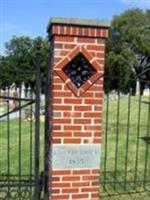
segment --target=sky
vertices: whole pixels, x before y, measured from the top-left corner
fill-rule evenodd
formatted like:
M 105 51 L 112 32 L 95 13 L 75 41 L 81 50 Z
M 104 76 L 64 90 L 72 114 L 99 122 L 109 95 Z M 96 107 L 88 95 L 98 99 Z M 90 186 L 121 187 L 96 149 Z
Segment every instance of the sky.
M 127 9 L 136 7 L 144 9 L 150 9 L 150 0 L 0 0 L 0 54 L 4 54 L 5 50 L 4 44 L 11 39 L 13 35 L 18 36 L 24 35 L 29 36 L 32 38 L 39 36 L 46 37 L 47 35 L 46 28 L 51 17 L 55 16 L 64 17 L 78 18 L 93 19 L 102 19 L 111 20 L 114 15 L 118 15 Z

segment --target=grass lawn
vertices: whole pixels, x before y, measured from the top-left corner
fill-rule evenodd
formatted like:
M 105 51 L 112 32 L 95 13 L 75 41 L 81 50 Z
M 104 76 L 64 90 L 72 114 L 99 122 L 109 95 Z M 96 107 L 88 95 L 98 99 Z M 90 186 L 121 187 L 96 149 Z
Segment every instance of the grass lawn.
M 33 120 L 29 121 L 25 120 L 24 108 L 21 112 L 21 119 L 11 119 L 10 117 L 9 123 L 7 117 L 0 121 L 0 199 L 18 199 L 26 200 L 33 199 L 33 191 L 34 191 L 32 186 L 34 179 L 33 177 L 35 172 L 35 168 L 34 161 L 35 155 L 34 151 L 35 145 L 35 121 Z M 44 167 L 44 122 L 41 121 L 40 126 L 41 124 L 40 131 L 40 172 L 43 171 Z M 7 110 L 6 106 L 3 106 L 3 113 L 8 111 Z M 31 184 L 31 186 L 23 186 L 26 182 L 30 182 L 27 184 Z M 13 185 L 9 190 L 9 184 Z M 35 109 L 30 106 L 29 110 Z M 21 183 L 23 187 L 19 187 Z M 10 110 L 11 112 L 11 107 Z
M 104 126 L 103 124 L 104 135 L 103 133 L 102 152 L 102 160 L 101 167 L 102 171 L 101 180 L 103 186 L 105 185 L 106 191 L 102 189 L 101 192 L 101 196 L 106 195 L 105 199 L 113 199 L 115 200 L 120 199 L 122 200 L 131 199 L 149 200 L 148 192 L 143 193 L 136 195 L 124 196 L 120 197 L 120 194 L 117 198 L 118 193 L 125 193 L 139 191 L 143 191 L 144 186 L 150 191 L 150 184 L 146 184 L 144 185 L 144 181 L 150 181 L 150 144 L 146 144 L 146 142 L 141 138 L 150 135 L 150 116 L 149 109 L 150 103 L 148 97 L 141 97 L 141 99 L 132 96 L 130 100 L 128 97 L 122 97 L 119 102 L 116 100 L 110 100 L 109 105 L 105 101 L 105 108 L 103 116 Z M 107 110 L 109 114 L 107 116 Z M 125 181 L 128 182 L 126 185 Z M 110 195 L 117 195 L 113 196 Z
M 112 200 L 149 200 L 150 198 L 150 193 L 146 192 L 142 192 L 144 193 L 131 194 L 133 195 L 129 194 L 131 195 L 128 194 L 124 195 L 117 195 L 119 196 L 116 195 L 112 196 L 108 196 L 104 198 L 105 197 L 99 199 Z
M 19 175 L 17 174 L 26 175 L 33 175 L 34 171 L 33 172 L 34 166 L 34 145 L 35 141 L 34 136 L 34 122 L 29 122 L 22 118 L 21 122 L 17 119 L 10 120 L 10 122 L 8 125 L 7 121 L 0 121 L 0 175 L 4 175 L 9 173 L 11 175 Z M 40 159 L 41 171 L 43 168 L 43 153 L 44 131 L 44 123 L 41 123 L 40 143 L 40 147 L 41 151 L 40 150 L 40 155 L 42 159 Z
M 150 191 L 150 186 L 147 184 L 145 185 L 141 182 L 137 184 L 136 181 L 150 180 L 150 144 L 146 144 L 141 138 L 147 136 L 150 132 L 148 124 L 150 123 L 148 118 L 149 110 L 149 101 L 148 97 L 142 97 L 140 107 L 139 104 L 139 99 L 136 97 L 131 97 L 129 107 L 129 101 L 128 97 L 122 97 L 118 105 L 118 101 L 114 100 L 110 100 L 108 108 L 105 100 L 105 105 L 103 117 L 103 130 L 104 130 L 102 146 L 102 150 L 101 171 L 102 169 L 101 179 L 102 185 L 106 187 L 106 191 L 101 188 L 101 199 L 112 200 L 148 200 L 150 196 L 149 192 L 140 193 L 133 195 L 128 195 L 129 192 L 135 192 L 134 186 L 136 186 L 136 192 L 142 191 L 144 186 Z M 9 174 L 17 176 L 22 175 L 33 175 L 34 171 L 34 122 L 26 122 L 23 117 L 20 123 L 18 119 L 10 120 L 9 126 L 6 121 L 0 121 L 0 176 L 3 175 Z M 41 121 L 40 144 L 40 164 L 41 172 L 43 169 L 43 159 L 44 127 L 44 123 Z M 130 181 L 133 183 L 124 184 L 125 181 Z M 114 184 L 117 180 L 119 183 Z M 119 112 L 118 111 L 118 106 L 120 107 Z M 115 143 L 117 139 L 119 143 Z M 126 193 L 126 195 L 122 195 L 122 193 Z M 21 129 L 18 128 L 21 124 Z M 108 181 L 113 182 L 108 184 Z M 107 116 L 107 109 L 109 114 Z M 107 145 L 105 144 L 107 139 Z

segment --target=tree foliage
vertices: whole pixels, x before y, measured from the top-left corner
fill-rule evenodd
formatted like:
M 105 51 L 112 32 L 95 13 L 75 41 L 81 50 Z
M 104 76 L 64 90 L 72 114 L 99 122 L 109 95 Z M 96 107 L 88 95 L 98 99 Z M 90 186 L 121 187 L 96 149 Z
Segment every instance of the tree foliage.
M 106 91 L 114 89 L 118 89 L 125 93 L 129 91 L 131 87 L 133 91 L 135 90 L 136 80 L 137 77 L 144 79 L 150 78 L 147 72 L 143 72 L 150 68 L 150 11 L 143 11 L 139 9 L 131 9 L 133 10 L 128 10 L 119 16 L 114 16 L 110 29 L 110 36 L 107 45 L 107 53 L 106 72 L 106 76 L 112 77 L 110 82 L 110 86 L 109 88 L 107 80 L 105 86 Z M 114 78 L 117 76 L 119 79 Z
M 118 90 L 124 93 L 128 93 L 131 88 L 133 93 L 135 93 L 136 83 L 137 78 L 140 78 L 141 94 L 144 87 L 142 80 L 150 80 L 150 14 L 150 10 L 145 11 L 138 9 L 130 9 L 118 16 L 114 16 L 111 25 L 110 30 L 110 34 L 109 38 L 107 42 L 106 57 L 105 80 L 105 91 L 109 92 L 112 90 Z M 13 83 L 19 84 L 24 82 L 26 86 L 30 85 L 33 89 L 35 84 L 35 65 L 36 43 L 39 43 L 41 47 L 40 49 L 41 65 L 41 75 L 44 86 L 45 70 L 47 65 L 49 50 L 49 44 L 47 39 L 43 39 L 42 37 L 38 37 L 34 39 L 26 36 L 16 37 L 14 36 L 10 41 L 6 43 L 6 56 L 0 56 L 0 87 L 11 85 Z
M 36 69 L 35 58 L 37 49 L 36 48 L 36 44 L 40 45 L 40 50 L 39 50 L 41 62 L 41 76 L 42 80 L 43 80 L 45 76 L 45 72 L 47 64 L 48 57 L 49 51 L 49 45 L 47 39 L 44 39 L 40 37 L 34 38 L 36 39 L 30 39 L 32 38 L 26 36 L 16 37 L 14 36 L 10 41 L 6 43 L 5 48 L 6 46 L 6 55 L 0 57 L 0 72 L 1 70 L 0 77 L 0 85 L 1 87 L 5 87 L 11 85 L 13 82 L 17 85 L 23 82 L 24 82 L 26 86 L 31 86 L 29 87 L 34 88 L 35 84 L 35 67 Z

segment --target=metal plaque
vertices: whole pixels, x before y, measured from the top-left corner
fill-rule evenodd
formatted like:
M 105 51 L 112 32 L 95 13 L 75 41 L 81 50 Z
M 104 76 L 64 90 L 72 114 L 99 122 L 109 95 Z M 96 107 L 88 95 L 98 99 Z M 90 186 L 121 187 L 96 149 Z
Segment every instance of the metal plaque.
M 100 153 L 101 155 L 100 145 L 98 144 L 88 144 L 80 145 L 82 144 L 74 145 L 68 145 L 54 144 L 52 148 L 52 168 L 55 169 L 80 169 L 85 168 L 99 168 L 100 166 Z

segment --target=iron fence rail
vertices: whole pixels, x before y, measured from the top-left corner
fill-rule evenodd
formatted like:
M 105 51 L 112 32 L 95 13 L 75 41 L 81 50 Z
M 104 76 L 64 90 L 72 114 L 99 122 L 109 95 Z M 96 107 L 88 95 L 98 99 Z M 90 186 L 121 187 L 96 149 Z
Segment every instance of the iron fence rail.
M 43 161 L 40 165 L 39 158 L 40 160 L 40 132 L 44 138 L 44 129 L 40 130 L 40 97 L 41 93 L 40 70 L 40 56 L 37 51 L 36 60 L 36 68 L 35 72 L 36 80 L 36 88 L 33 90 L 27 86 L 24 90 L 21 83 L 16 86 L 13 84 L 14 87 L 8 86 L 5 88 L 0 88 L 1 91 L 0 96 L 0 162 L 0 199 L 3 200 L 31 200 L 36 200 L 41 199 L 43 173 L 41 173 L 44 167 L 44 160 L 43 151 L 41 153 Z M 15 71 L 16 75 L 19 73 L 26 74 L 26 72 L 21 71 Z M 43 150 L 44 152 L 44 146 L 42 146 Z
M 103 189 L 102 195 L 109 191 L 111 193 L 124 192 L 128 192 L 133 190 L 137 191 L 141 189 L 150 191 L 150 142 L 149 144 L 150 136 L 150 84 L 147 90 L 147 92 L 144 96 L 139 90 L 138 93 L 133 95 L 132 87 L 128 84 L 128 90 L 123 94 L 122 90 L 118 88 L 112 92 L 112 84 L 114 84 L 112 81 L 113 77 L 104 77 L 107 85 L 104 103 L 103 118 L 103 127 L 104 135 L 103 133 L 102 156 L 101 174 L 100 181 Z M 124 78 L 119 77 L 115 77 L 117 82 Z M 140 81 L 142 82 L 149 83 L 141 79 Z

